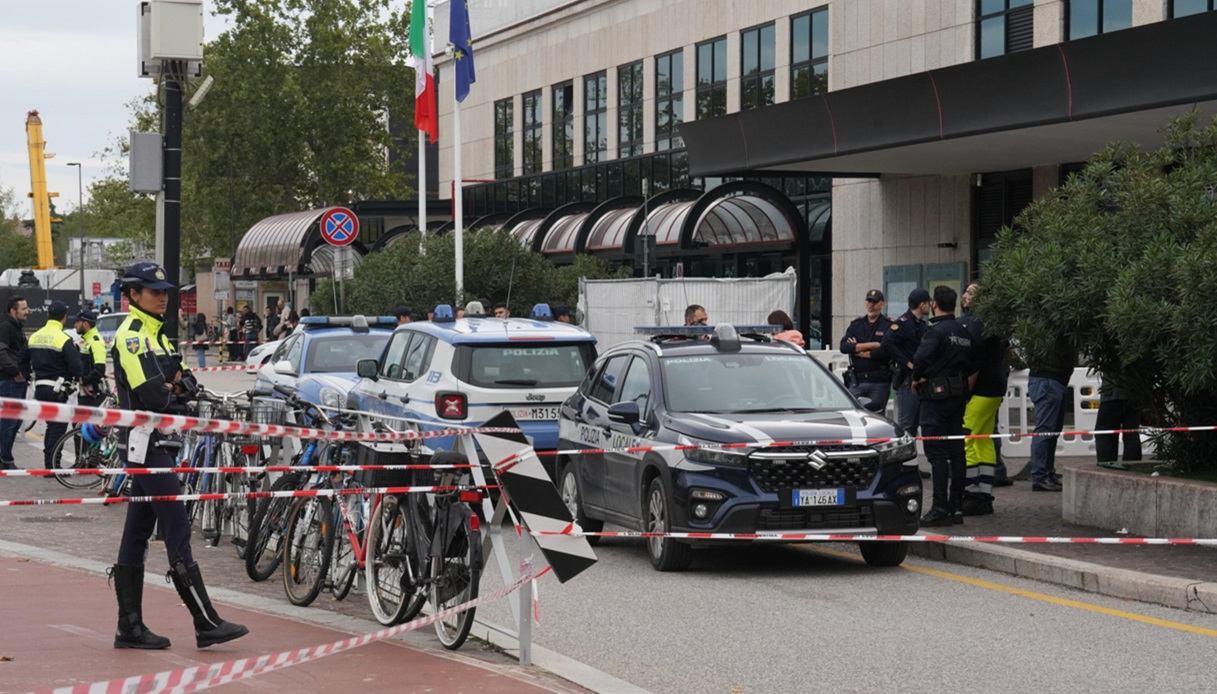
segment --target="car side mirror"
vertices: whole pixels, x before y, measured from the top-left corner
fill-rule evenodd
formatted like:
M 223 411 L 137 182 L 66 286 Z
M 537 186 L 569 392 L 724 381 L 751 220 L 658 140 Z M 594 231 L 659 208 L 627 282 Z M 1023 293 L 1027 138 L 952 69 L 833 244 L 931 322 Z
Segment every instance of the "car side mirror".
M 620 402 L 610 406 L 607 412 L 608 419 L 612 422 L 631 425 L 638 423 L 640 419 L 640 411 L 637 402 L 631 401 Z
M 275 374 L 286 376 L 293 376 L 297 375 L 292 363 L 287 358 L 274 363 L 272 367 Z
M 361 359 L 356 363 L 357 371 L 357 375 L 361 378 L 365 378 L 375 380 L 378 378 L 378 373 L 379 365 L 377 359 Z

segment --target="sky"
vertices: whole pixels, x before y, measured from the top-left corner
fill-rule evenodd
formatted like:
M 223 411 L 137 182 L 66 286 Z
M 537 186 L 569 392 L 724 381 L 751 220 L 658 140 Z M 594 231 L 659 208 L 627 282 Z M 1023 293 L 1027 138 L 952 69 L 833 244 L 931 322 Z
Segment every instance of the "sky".
M 127 131 L 129 118 L 127 103 L 152 91 L 153 81 L 137 77 L 136 23 L 138 0 L 0 0 L 0 187 L 14 189 L 22 217 L 31 217 L 28 199 L 30 180 L 25 124 L 28 110 L 39 110 L 48 151 L 56 155 L 46 163 L 49 190 L 61 193 L 56 203 L 59 211 L 69 212 L 78 205 L 76 169 L 66 162 L 81 162 L 86 202 L 89 182 L 106 176 L 107 164 L 101 157 L 102 150 Z M 226 20 L 212 15 L 213 2 L 204 0 L 206 41 L 223 32 Z

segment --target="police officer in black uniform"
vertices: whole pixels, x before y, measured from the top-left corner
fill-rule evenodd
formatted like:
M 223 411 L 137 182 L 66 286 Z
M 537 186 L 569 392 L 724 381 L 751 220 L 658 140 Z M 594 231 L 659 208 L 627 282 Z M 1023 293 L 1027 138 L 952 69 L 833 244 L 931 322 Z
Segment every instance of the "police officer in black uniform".
M 54 301 L 47 307 L 47 320 L 44 326 L 29 337 L 30 364 L 34 375 L 35 399 L 45 402 L 65 403 L 73 385 L 83 374 L 83 364 L 80 353 L 73 340 L 65 331 L 64 324 L 68 308 L 63 302 Z M 54 468 L 53 455 L 56 445 L 66 432 L 68 424 L 60 422 L 47 422 L 44 441 L 44 464 L 47 469 Z
M 866 409 L 875 412 L 884 413 L 890 395 L 892 376 L 890 357 L 882 347 L 882 341 L 889 329 L 891 322 L 883 312 L 885 305 L 885 297 L 879 289 L 871 289 L 865 297 L 867 313 L 851 322 L 840 342 L 840 351 L 850 356 L 850 370 L 847 376 L 849 391 L 858 397 L 868 398 Z
M 117 562 L 112 569 L 119 609 L 114 648 L 161 649 L 169 647 L 169 640 L 150 631 L 142 621 L 142 593 L 145 553 L 155 525 L 159 523 L 171 568 L 169 575 L 193 618 L 198 648 L 233 640 L 248 633 L 247 627 L 223 621 L 212 605 L 190 547 L 190 525 L 183 502 L 129 503 Z M 116 332 L 112 348 L 118 400 L 122 408 L 167 413 L 185 412 L 185 403 L 197 393 L 198 385 L 170 338 L 162 332 L 170 284 L 163 269 L 151 262 L 140 262 L 128 267 L 122 279 L 122 290 L 130 302 L 129 314 Z M 124 465 L 166 468 L 174 466 L 173 443 L 152 427 L 134 427 L 122 432 Z M 181 494 L 181 487 L 175 474 L 133 475 L 133 496 Z
M 944 285 L 934 288 L 933 318 L 913 359 L 913 383 L 920 397 L 920 427 L 923 436 L 957 436 L 963 434 L 963 418 L 969 393 L 969 380 L 975 369 L 976 352 L 972 335 L 954 316 L 957 297 L 956 291 Z M 929 527 L 963 523 L 961 507 L 964 493 L 966 469 L 965 445 L 962 439 L 941 441 L 928 440 L 924 442 L 925 452 L 931 466 L 933 482 L 933 506 L 921 520 L 921 525 Z
M 917 288 L 910 292 L 908 299 L 908 310 L 892 322 L 881 343 L 884 350 L 891 358 L 895 375 L 892 386 L 896 391 L 896 418 L 899 425 L 910 435 L 917 435 L 919 428 L 920 397 L 911 389 L 912 360 L 928 327 L 923 319 L 930 311 L 931 297 L 925 289 Z
M 76 316 L 74 326 L 82 341 L 80 349 L 83 366 L 83 374 L 81 378 L 81 390 L 78 395 L 79 404 L 87 406 L 99 406 L 104 400 L 106 369 L 107 364 L 105 342 L 96 328 L 97 314 L 90 309 L 82 309 Z

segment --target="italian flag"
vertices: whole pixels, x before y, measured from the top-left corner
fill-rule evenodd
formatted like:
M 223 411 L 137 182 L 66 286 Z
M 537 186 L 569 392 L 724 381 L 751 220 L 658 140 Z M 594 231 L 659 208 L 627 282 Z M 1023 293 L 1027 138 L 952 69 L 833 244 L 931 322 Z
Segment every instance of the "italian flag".
M 438 138 L 438 122 L 435 80 L 432 71 L 432 60 L 427 37 L 427 17 L 426 0 L 413 0 L 410 28 L 409 47 L 416 75 L 416 97 L 414 123 L 417 129 L 427 133 L 431 142 L 435 143 Z

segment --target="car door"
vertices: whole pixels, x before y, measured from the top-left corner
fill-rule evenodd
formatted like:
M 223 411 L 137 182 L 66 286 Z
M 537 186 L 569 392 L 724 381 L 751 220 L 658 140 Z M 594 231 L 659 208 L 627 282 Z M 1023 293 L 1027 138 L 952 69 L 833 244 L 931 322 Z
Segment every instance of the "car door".
M 365 398 L 374 411 L 386 414 L 404 414 L 404 409 L 407 384 L 403 378 L 403 362 L 411 343 L 418 335 L 415 331 L 403 330 L 393 334 L 379 367 L 379 377 L 373 381 L 369 380 L 361 382 L 360 391 L 369 397 Z
M 607 409 L 616 393 L 629 358 L 628 354 L 613 356 L 605 360 L 594 376 L 590 389 L 582 404 L 575 436 L 584 447 L 602 448 L 607 446 L 611 432 L 610 423 L 607 416 Z M 601 453 L 578 456 L 579 474 L 583 487 L 582 491 L 585 505 L 601 508 L 607 508 L 605 492 L 610 483 L 606 478 L 607 471 L 605 456 Z
M 610 450 L 605 456 L 606 481 L 605 496 L 606 504 L 610 510 L 633 517 L 639 515 L 641 492 L 637 487 L 639 480 L 638 467 L 641 463 L 644 454 L 624 452 L 620 449 L 635 445 L 638 438 L 633 425 L 609 422 L 611 434 L 609 441 Z M 621 385 L 613 399 L 613 404 L 633 401 L 639 406 L 640 423 L 646 422 L 650 406 L 652 389 L 651 370 L 645 356 L 635 355 L 631 360 L 621 381 Z
M 303 353 L 303 335 L 295 335 L 281 343 L 271 358 L 263 366 L 258 369 L 256 383 L 257 387 L 269 389 L 274 385 L 294 387 L 296 383 L 296 377 L 275 373 L 274 366 L 281 361 L 287 361 L 293 364 L 293 371 L 298 375 Z

